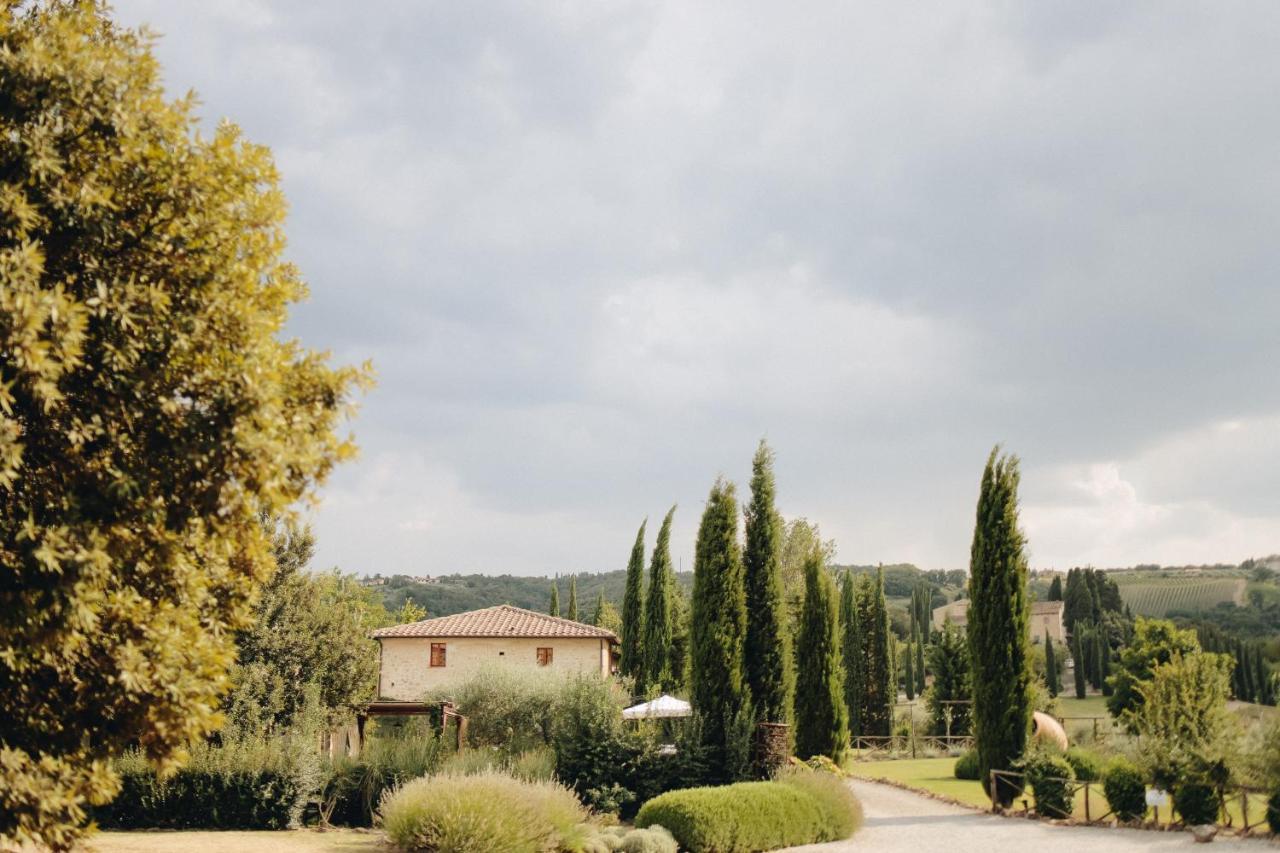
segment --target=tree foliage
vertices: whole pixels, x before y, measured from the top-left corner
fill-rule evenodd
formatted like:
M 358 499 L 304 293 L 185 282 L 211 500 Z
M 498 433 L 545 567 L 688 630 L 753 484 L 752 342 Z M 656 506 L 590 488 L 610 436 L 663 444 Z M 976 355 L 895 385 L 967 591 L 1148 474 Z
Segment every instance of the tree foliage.
M 746 609 L 742 558 L 737 533 L 737 508 L 734 485 L 718 479 L 711 489 L 701 521 L 695 548 L 694 583 L 691 618 L 691 671 L 692 703 L 702 722 L 703 741 L 712 770 L 727 768 L 731 758 L 733 718 L 751 701 L 745 682 L 743 654 L 746 628 Z
M 965 636 L 949 620 L 935 636 L 935 641 L 930 650 L 930 663 L 935 679 L 926 694 L 926 704 L 930 710 L 929 725 L 931 733 L 938 736 L 967 736 L 971 730 L 971 699 L 970 658 Z
M 1050 696 L 1055 698 L 1061 691 L 1061 685 L 1059 675 L 1058 664 L 1052 639 L 1046 631 L 1045 638 L 1045 660 L 1046 686 Z
M 804 615 L 797 641 L 797 669 L 795 711 L 795 732 L 796 752 L 802 758 L 824 755 L 838 763 L 843 757 L 849 740 L 848 713 L 845 705 L 838 612 L 835 588 L 820 554 L 814 553 L 806 566 L 806 591 Z
M 896 699 L 896 680 L 887 609 L 884 594 L 883 573 L 878 572 L 874 579 L 867 575 L 858 577 L 855 593 L 857 621 L 861 634 L 860 659 L 857 667 L 862 676 L 859 692 L 860 703 L 857 716 L 861 726 L 860 734 L 866 736 L 888 736 L 891 732 L 893 705 Z
M 577 590 L 576 575 L 571 575 L 567 618 L 574 621 L 579 621 L 578 597 Z
M 640 675 L 644 660 L 643 646 L 644 592 L 644 540 L 647 518 L 640 526 L 628 561 L 622 611 L 622 627 L 619 672 L 625 676 L 636 677 Z
M 644 687 L 666 691 L 677 688 L 677 683 L 672 673 L 671 656 L 674 633 L 675 603 L 676 588 L 670 553 L 670 539 L 672 522 L 676 507 L 672 506 L 663 520 L 651 560 L 649 586 L 645 604 L 644 637 L 642 647 L 644 661 L 640 692 L 645 692 Z
M 745 511 L 745 526 L 744 579 L 747 613 L 745 648 L 745 675 L 758 721 L 787 722 L 791 709 L 792 678 L 781 563 L 782 521 L 775 507 L 775 486 L 773 470 L 773 453 L 762 439 L 753 460 L 752 497 Z
M 1123 649 L 1113 671 L 1110 681 L 1112 692 L 1106 703 L 1109 712 L 1118 719 L 1128 721 L 1132 731 L 1132 715 L 1142 705 L 1143 697 L 1138 685 L 1151 679 L 1156 665 L 1170 662 L 1176 654 L 1189 655 L 1201 651 L 1195 630 L 1178 628 L 1171 621 L 1140 618 L 1136 620 L 1134 636 L 1130 644 Z
M 1226 709 L 1232 663 L 1230 656 L 1196 651 L 1185 654 L 1176 650 L 1167 662 L 1156 663 L 1149 676 L 1134 687 L 1142 701 L 1126 715 L 1135 732 L 1140 736 L 1141 752 L 1149 777 L 1162 787 L 1174 790 L 1190 781 L 1224 784 L 1230 774 L 1239 735 L 1238 723 Z
M 550 616 L 560 617 L 560 606 L 558 586 L 558 577 L 553 583 L 551 590 L 548 612 Z
M 842 646 L 842 661 L 845 667 L 844 680 L 844 696 L 849 718 L 849 726 L 852 735 L 857 736 L 863 734 L 861 725 L 862 687 L 864 679 L 862 646 L 863 634 L 859 624 L 859 612 L 856 601 L 855 582 L 851 573 L 845 570 L 841 578 L 841 600 L 840 611 Z
M 114 26 L 94 3 L 5 4 L 0 12 L 0 379 L 0 565 L 0 717 L 0 840 L 64 848 L 73 842 L 87 805 L 111 798 L 118 783 L 106 760 L 133 743 L 166 768 L 182 760 L 184 744 L 213 730 L 233 657 L 233 629 L 248 624 L 251 596 L 272 571 L 271 542 L 258 515 L 281 513 L 305 495 L 352 446 L 334 433 L 363 372 L 329 367 L 324 357 L 281 337 L 289 307 L 306 293 L 297 271 L 282 259 L 284 204 L 270 155 L 226 122 L 208 136 L 195 136 L 194 97 L 166 103 L 149 37 Z
M 981 777 L 985 779 L 991 770 L 1009 770 L 1025 752 L 1031 714 L 1031 677 L 1027 581 L 1028 571 L 1023 536 L 1018 527 L 1017 489 L 1020 480 L 1017 456 L 1000 456 L 998 447 L 991 452 L 982 478 L 971 554 L 967 632 L 972 661 L 973 708 L 974 732 Z M 1018 792 L 1011 784 L 1001 784 L 995 792 L 999 804 L 1007 806 Z

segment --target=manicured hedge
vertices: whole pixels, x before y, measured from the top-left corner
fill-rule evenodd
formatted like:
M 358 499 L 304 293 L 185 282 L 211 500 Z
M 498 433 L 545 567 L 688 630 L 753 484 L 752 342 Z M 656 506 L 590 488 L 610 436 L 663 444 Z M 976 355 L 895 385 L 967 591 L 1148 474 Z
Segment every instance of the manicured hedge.
M 962 780 L 979 780 L 980 772 L 977 750 L 969 749 L 958 757 L 954 765 L 954 777 Z
M 1118 820 L 1125 822 L 1135 820 L 1144 816 L 1147 808 L 1145 800 L 1146 785 L 1141 771 L 1131 762 L 1121 757 L 1116 757 L 1107 767 L 1103 775 L 1103 789 L 1107 802 Z
M 123 774 L 121 792 L 110 804 L 95 809 L 94 816 L 100 826 L 115 829 L 160 828 L 167 829 L 284 829 L 297 819 L 305 793 L 294 774 L 272 770 L 226 773 L 213 770 L 183 769 L 162 782 L 152 770 L 131 770 Z
M 796 845 L 836 840 L 847 837 L 856 829 L 861 817 L 857 801 L 840 780 L 827 774 L 800 771 L 777 781 L 740 783 L 726 786 L 694 788 L 668 792 L 648 801 L 640 810 L 635 822 L 637 827 L 662 826 L 672 833 L 682 849 L 697 853 L 748 853 Z

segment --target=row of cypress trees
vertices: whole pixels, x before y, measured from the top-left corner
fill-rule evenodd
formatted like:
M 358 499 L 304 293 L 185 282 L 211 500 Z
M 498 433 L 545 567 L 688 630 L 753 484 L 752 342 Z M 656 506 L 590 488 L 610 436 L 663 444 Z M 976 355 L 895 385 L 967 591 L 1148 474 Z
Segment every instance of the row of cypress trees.
M 623 602 L 619 672 L 635 679 L 637 694 L 644 695 L 653 690 L 670 691 L 680 686 L 683 681 L 682 663 L 675 654 L 676 610 L 676 582 L 670 552 L 671 528 L 676 508 L 673 504 L 663 519 L 651 559 L 647 595 L 644 580 L 644 542 L 647 520 L 641 523 L 628 563 Z

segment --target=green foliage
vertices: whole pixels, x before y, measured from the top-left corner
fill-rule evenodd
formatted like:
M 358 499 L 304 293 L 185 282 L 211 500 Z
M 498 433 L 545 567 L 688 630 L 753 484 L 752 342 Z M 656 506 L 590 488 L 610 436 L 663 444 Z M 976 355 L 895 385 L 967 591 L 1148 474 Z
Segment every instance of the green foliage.
M 644 662 L 643 640 L 644 600 L 643 578 L 644 570 L 644 540 L 647 518 L 638 530 L 626 570 L 626 586 L 623 601 L 621 643 L 619 665 L 620 674 L 634 678 L 640 675 Z
M 844 697 L 849 716 L 850 732 L 856 736 L 863 733 L 860 714 L 862 703 L 862 687 L 865 676 L 862 669 L 863 655 L 861 650 L 863 642 L 862 631 L 859 625 L 853 575 L 846 570 L 842 573 L 840 611 L 842 660 L 845 668 L 844 679 Z
M 472 747 L 501 747 L 512 753 L 548 742 L 555 703 L 567 679 L 542 672 L 517 669 L 496 664 L 484 667 L 468 678 L 451 684 L 425 697 L 430 704 L 451 698 L 460 713 L 468 717 L 467 742 Z
M 729 779 L 729 733 L 734 715 L 750 703 L 750 697 L 744 679 L 744 649 L 746 613 L 743 567 L 737 536 L 737 507 L 733 484 L 718 479 L 711 489 L 701 521 L 695 550 L 694 585 L 691 620 L 692 643 L 691 668 L 692 704 L 702 720 L 703 740 L 713 772 L 718 771 L 721 779 Z
M 1072 640 L 1073 683 L 1076 699 L 1084 699 L 1087 691 L 1085 672 L 1085 663 L 1079 635 Z
M 1226 655 L 1198 652 L 1184 656 L 1177 652 L 1169 662 L 1155 665 L 1149 680 L 1140 683 L 1137 688 L 1142 700 L 1137 710 L 1130 713 L 1130 720 L 1140 739 L 1140 755 L 1150 778 L 1161 787 L 1177 791 L 1179 786 L 1194 781 L 1209 780 L 1224 783 L 1234 762 L 1239 738 L 1238 722 L 1226 710 L 1231 659 Z
M 269 735 L 293 728 L 308 691 L 299 686 L 313 685 L 331 724 L 350 719 L 355 706 L 374 697 L 377 677 L 377 651 L 368 631 L 389 621 L 381 605 L 372 604 L 352 577 L 333 572 L 315 575 L 305 570 L 314 550 L 314 538 L 309 529 L 293 530 L 283 524 L 274 524 L 272 531 L 276 568 L 254 610 L 254 625 L 236 635 L 237 663 L 232 672 L 233 689 L 224 703 L 229 721 L 241 731 Z
M 1280 789 L 1274 789 L 1267 801 L 1266 819 L 1268 823 L 1268 827 L 1273 835 L 1280 835 Z
M 337 759 L 332 764 L 320 795 L 323 810 L 331 824 L 364 827 L 372 825 L 373 815 L 384 793 L 410 780 L 437 771 L 449 755 L 449 746 L 436 737 L 425 720 L 416 720 L 397 736 L 370 736 L 358 757 Z
M 1133 640 L 1123 649 L 1111 675 L 1110 682 L 1113 691 L 1106 704 L 1111 715 L 1126 722 L 1133 731 L 1135 715 L 1139 712 L 1143 699 L 1139 686 L 1151 679 L 1155 667 L 1169 662 L 1176 655 L 1191 655 L 1200 651 L 1200 646 L 1194 630 L 1179 629 L 1170 621 L 1146 619 L 1139 617 L 1136 621 Z
M 560 609 L 558 585 L 558 578 L 553 584 L 551 588 L 550 599 L 548 611 L 549 615 L 558 617 L 560 614 Z
M 579 621 L 579 614 L 576 575 L 572 575 L 570 582 L 569 604 L 568 607 L 567 618 L 574 621 Z
M 677 689 L 680 683 L 673 674 L 671 662 L 672 643 L 675 632 L 673 623 L 676 591 L 670 551 L 671 526 L 676 507 L 672 506 L 663 520 L 651 560 L 649 589 L 645 602 L 644 637 L 642 645 L 644 664 L 638 683 L 639 692 L 643 695 L 651 691 L 661 692 Z
M 745 510 L 744 584 L 746 600 L 745 668 L 744 675 L 758 721 L 787 722 L 790 718 L 793 688 L 781 561 L 783 522 L 775 507 L 775 485 L 773 469 L 773 452 L 762 439 L 753 460 L 750 502 Z
M 1139 768 L 1126 758 L 1118 757 L 1112 760 L 1103 773 L 1103 789 L 1106 801 L 1119 821 L 1126 822 L 1136 820 L 1144 815 L 1147 808 L 1145 800 L 1146 787 L 1144 778 Z
M 858 715 L 861 725 L 861 734 L 865 736 L 886 736 L 890 734 L 893 704 L 896 700 L 895 674 L 887 609 L 884 596 L 884 572 L 877 572 L 874 578 L 865 574 L 859 577 L 855 591 L 857 623 L 861 632 L 860 657 L 857 667 L 862 676 L 859 692 L 860 704 Z
M 817 550 L 823 554 L 825 562 L 830 566 L 836 553 L 835 540 L 823 540 L 818 524 L 803 518 L 797 518 L 784 523 L 780 561 L 780 567 L 783 580 L 785 605 L 787 616 L 788 635 L 793 639 L 799 628 L 805 591 L 804 576 L 804 567 L 807 556 Z
M 111 803 L 94 809 L 94 816 L 100 827 L 112 829 L 283 829 L 297 822 L 305 804 L 320 780 L 319 758 L 312 743 L 274 739 L 266 742 L 253 740 L 229 741 L 220 746 L 201 744 L 193 748 L 188 764 L 162 780 L 141 753 L 131 752 L 115 764 L 123 782 L 120 792 Z
M 823 754 L 838 763 L 847 749 L 849 737 L 847 708 L 844 701 L 843 672 L 840 649 L 840 632 L 834 585 L 819 553 L 814 552 L 806 566 L 806 593 L 804 613 L 797 645 L 797 673 L 795 703 L 795 730 L 796 752 L 802 759 Z
M 1173 805 L 1186 826 L 1195 826 L 1216 824 L 1222 803 L 1218 789 L 1208 781 L 1193 780 L 1181 783 L 1173 790 Z
M 474 853 L 478 851 L 501 850 L 513 853 L 542 853 L 549 849 L 574 849 L 584 843 L 588 834 L 583 825 L 588 816 L 572 792 L 552 782 L 529 783 L 501 773 L 491 772 L 467 776 L 440 774 L 416 779 L 385 796 L 380 809 L 384 829 L 392 842 L 403 849 L 430 850 L 439 853 Z
M 605 598 L 603 591 L 601 591 L 591 618 L 591 624 L 611 631 L 620 637 L 622 629 L 622 623 L 621 616 L 616 607 Z
M 1025 750 L 1031 716 L 1029 618 L 1027 595 L 1027 564 L 1022 533 L 1018 528 L 1017 490 L 1020 478 L 1017 456 L 1000 456 L 998 447 L 990 453 L 982 481 L 971 553 L 969 589 L 972 603 L 968 610 L 967 629 L 972 661 L 973 722 L 982 775 L 1012 767 Z M 1000 782 L 995 793 L 999 804 L 1007 806 L 1018 793 L 1015 784 Z
M 955 778 L 962 780 L 978 780 L 982 778 L 977 750 L 971 749 L 961 754 L 956 760 L 953 771 Z
M 285 203 L 268 149 L 246 142 L 231 122 L 198 137 L 195 96 L 167 103 L 149 36 L 114 26 L 99 3 L 5 3 L 0 10 L 0 219 L 0 548 L 5 577 L 0 600 L 0 846 L 29 843 L 63 850 L 74 842 L 87 804 L 109 801 L 120 783 L 107 761 L 133 743 L 168 770 L 180 763 L 184 746 L 214 730 L 233 658 L 233 630 L 246 625 L 254 592 L 271 572 L 270 543 L 257 518 L 287 511 L 353 449 L 334 431 L 363 372 L 331 369 L 324 357 L 282 337 L 290 305 L 306 294 L 298 272 L 283 259 Z
M 970 659 L 966 641 L 958 629 L 948 621 L 935 636 L 935 642 L 930 651 L 931 667 L 934 673 L 934 680 L 926 695 L 926 704 L 929 710 L 929 730 L 935 736 L 965 736 L 971 732 L 971 713 L 969 704 L 956 704 L 971 699 Z
M 832 786 L 798 774 L 778 781 L 739 783 L 727 786 L 694 788 L 669 792 L 651 800 L 643 806 L 636 818 L 637 827 L 662 826 L 671 832 L 682 849 L 692 852 L 741 853 L 847 838 L 860 822 L 859 806 L 839 779 Z
M 904 675 L 903 679 L 904 691 L 908 701 L 913 701 L 915 697 L 916 680 L 914 666 L 914 648 L 910 642 L 904 650 L 903 661 L 903 669 Z
M 1032 789 L 1037 814 L 1057 819 L 1069 817 L 1072 811 L 1073 801 L 1070 783 L 1074 778 L 1072 766 L 1063 756 L 1040 751 L 1034 751 L 1027 754 L 1021 763 L 1026 781 Z
M 1047 601 L 1063 601 L 1063 595 L 1062 580 L 1060 575 L 1055 575 L 1051 583 L 1048 593 Z
M 678 853 L 678 846 L 672 835 L 660 825 L 644 829 L 630 829 L 624 826 L 595 828 L 595 834 L 588 838 L 584 846 L 574 853 L 635 853 Z
M 1103 761 L 1095 752 L 1076 746 L 1068 749 L 1064 754 L 1065 759 L 1070 765 L 1074 773 L 1074 778 L 1078 780 L 1092 782 L 1101 780 L 1103 768 Z
M 1052 639 L 1046 632 L 1045 639 L 1045 673 L 1046 687 L 1051 697 L 1056 697 L 1061 691 L 1059 668 Z

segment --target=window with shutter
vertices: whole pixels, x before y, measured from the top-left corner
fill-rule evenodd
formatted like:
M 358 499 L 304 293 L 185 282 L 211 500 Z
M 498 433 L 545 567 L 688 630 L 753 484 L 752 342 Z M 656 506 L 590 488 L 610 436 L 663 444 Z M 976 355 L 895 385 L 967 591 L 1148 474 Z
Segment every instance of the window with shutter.
M 446 643 L 432 643 L 430 647 L 430 667 L 446 667 Z
M 537 647 L 537 662 L 539 666 L 547 666 L 551 664 L 553 659 L 553 649 L 550 647 Z

